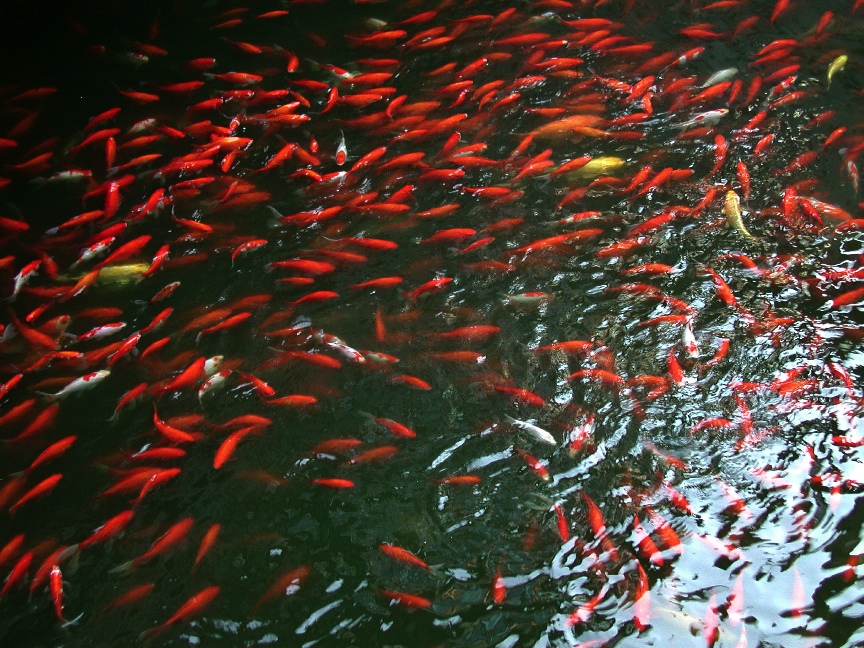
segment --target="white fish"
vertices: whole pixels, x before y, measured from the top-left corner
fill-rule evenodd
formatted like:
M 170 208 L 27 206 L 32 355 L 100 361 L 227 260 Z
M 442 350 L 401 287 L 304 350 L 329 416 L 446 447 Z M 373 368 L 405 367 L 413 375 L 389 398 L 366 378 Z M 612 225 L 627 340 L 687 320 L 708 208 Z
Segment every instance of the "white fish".
M 538 440 L 551 445 L 557 445 L 557 442 L 553 436 L 547 431 L 534 424 L 505 415 L 505 419 L 508 423 L 521 429 L 531 434 Z
M 553 300 L 555 295 L 554 294 L 540 291 L 532 291 L 530 292 L 515 294 L 506 294 L 507 303 L 526 306 L 531 305 L 535 305 Z
M 853 159 L 848 159 L 844 165 L 844 169 L 849 177 L 853 187 L 854 193 L 857 195 L 859 187 L 859 173 L 857 167 Z
M 98 370 L 76 379 L 69 383 L 59 392 L 55 394 L 50 394 L 36 391 L 36 393 L 42 396 L 49 401 L 53 401 L 61 399 L 73 393 L 84 391 L 93 387 L 109 376 L 111 372 L 108 370 Z
M 695 116 L 691 119 L 683 123 L 677 126 L 683 130 L 691 127 L 713 125 L 715 124 L 728 114 L 729 110 L 724 108 L 713 110 L 701 113 Z
M 692 326 L 692 319 L 688 318 L 685 323 L 682 335 L 682 343 L 686 353 L 687 357 L 695 359 L 698 358 L 699 354 L 698 348 Z
M 702 88 L 706 88 L 719 83 L 732 79 L 738 74 L 739 70 L 735 67 L 731 67 L 719 71 L 710 76 L 706 82 L 699 87 Z
M 128 133 L 133 134 L 139 134 L 151 131 L 158 125 L 158 121 L 154 118 L 147 118 L 136 123 L 129 129 Z

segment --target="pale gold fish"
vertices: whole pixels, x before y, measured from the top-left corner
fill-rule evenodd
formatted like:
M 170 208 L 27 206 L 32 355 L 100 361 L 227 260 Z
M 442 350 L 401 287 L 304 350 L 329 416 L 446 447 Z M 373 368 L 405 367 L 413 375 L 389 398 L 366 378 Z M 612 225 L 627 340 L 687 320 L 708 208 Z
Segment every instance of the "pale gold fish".
M 627 163 L 622 158 L 611 156 L 595 157 L 582 167 L 571 173 L 564 173 L 564 177 L 570 180 L 592 180 L 602 175 L 612 175 L 621 169 Z
M 726 225 L 727 227 L 736 229 L 747 238 L 755 238 L 745 227 L 741 216 L 740 205 L 740 199 L 735 191 L 729 190 L 726 194 L 723 212 L 726 217 Z
M 150 263 L 130 263 L 132 264 L 113 265 L 104 267 L 100 269 L 97 277 L 97 283 L 102 286 L 118 287 L 122 287 L 140 280 L 142 274 L 150 267 Z M 75 275 L 66 275 L 58 276 L 58 280 L 62 282 L 75 282 L 81 279 L 85 275 L 81 274 Z
M 101 269 L 98 276 L 98 282 L 103 285 L 123 286 L 129 283 L 136 282 L 140 280 L 142 274 L 150 267 L 150 263 L 133 263 L 129 264 L 107 266 Z

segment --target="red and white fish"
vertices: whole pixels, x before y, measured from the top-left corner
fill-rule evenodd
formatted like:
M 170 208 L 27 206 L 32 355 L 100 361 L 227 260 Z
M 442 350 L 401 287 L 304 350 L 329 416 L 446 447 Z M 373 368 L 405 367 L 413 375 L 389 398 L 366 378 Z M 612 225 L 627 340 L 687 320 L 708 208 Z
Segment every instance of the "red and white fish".
M 214 391 L 219 388 L 224 387 L 226 379 L 232 374 L 232 370 L 224 370 L 214 374 L 204 382 L 198 390 L 198 395 L 199 403 L 202 403 L 202 400 L 205 395 Z
M 42 264 L 42 260 L 34 260 L 23 267 L 15 277 L 13 291 L 7 301 L 14 301 L 21 290 L 31 278 L 37 275 Z
M 348 153 L 345 138 L 344 133 L 341 133 L 341 138 L 338 144 L 335 157 L 335 161 L 338 166 L 342 166 L 346 162 Z
M 53 394 L 37 391 L 36 393 L 43 397 L 45 400 L 50 402 L 62 399 L 72 394 L 77 393 L 91 389 L 101 382 L 112 373 L 108 370 L 98 370 L 76 379 L 69 383 L 59 392 Z

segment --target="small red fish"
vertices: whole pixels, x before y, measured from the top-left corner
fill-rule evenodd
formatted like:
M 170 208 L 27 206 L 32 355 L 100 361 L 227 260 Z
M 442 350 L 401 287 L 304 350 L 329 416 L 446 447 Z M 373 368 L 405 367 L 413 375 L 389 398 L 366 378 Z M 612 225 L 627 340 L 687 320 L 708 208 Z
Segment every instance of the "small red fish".
M 405 292 L 403 296 L 415 302 L 421 295 L 431 292 L 436 292 L 441 290 L 453 281 L 453 279 L 448 277 L 441 277 L 429 281 L 411 291 Z
M 46 478 L 37 484 L 18 499 L 18 501 L 9 508 L 9 514 L 15 514 L 20 507 L 26 504 L 46 496 L 51 493 L 64 476 L 58 473 Z
M 64 621 L 63 616 L 63 586 L 61 570 L 57 564 L 53 564 L 49 576 L 49 584 L 52 601 L 56 617 L 62 622 Z
M 191 597 L 163 624 L 146 631 L 139 636 L 139 640 L 149 639 L 157 635 L 178 621 L 186 620 L 197 615 L 214 600 L 220 591 L 220 587 L 216 586 L 209 586 Z
M 397 546 L 389 544 L 382 544 L 378 546 L 384 554 L 393 559 L 403 563 L 416 566 L 426 570 L 430 569 L 428 564 L 409 551 Z
M 496 566 L 495 574 L 494 574 L 492 586 L 492 597 L 494 602 L 498 605 L 502 604 L 505 600 L 506 596 L 506 586 L 500 570 L 500 566 Z
M 215 544 L 221 529 L 221 525 L 218 523 L 213 523 L 203 537 L 193 565 L 193 573 L 203 559 L 209 552 Z
M 428 609 L 432 607 L 432 603 L 429 599 L 419 596 L 406 593 L 380 589 L 379 593 L 386 598 L 390 599 L 393 603 L 411 608 L 424 609 Z

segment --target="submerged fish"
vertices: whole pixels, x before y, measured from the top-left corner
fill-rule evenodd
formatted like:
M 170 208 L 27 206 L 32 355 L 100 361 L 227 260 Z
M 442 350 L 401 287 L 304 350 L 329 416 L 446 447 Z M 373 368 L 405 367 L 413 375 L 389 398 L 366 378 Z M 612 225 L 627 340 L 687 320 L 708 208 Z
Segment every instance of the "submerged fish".
M 96 277 L 96 282 L 100 285 L 111 288 L 122 288 L 137 283 L 150 266 L 150 263 L 130 263 L 132 264 L 114 265 L 106 266 L 98 270 Z M 65 275 L 57 275 L 58 281 L 79 281 L 87 275 L 85 274 L 71 276 Z
M 722 82 L 727 81 L 735 77 L 739 72 L 738 68 L 734 67 L 723 69 L 711 75 L 700 87 L 702 88 L 706 88 Z

